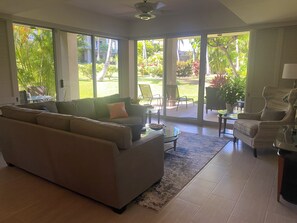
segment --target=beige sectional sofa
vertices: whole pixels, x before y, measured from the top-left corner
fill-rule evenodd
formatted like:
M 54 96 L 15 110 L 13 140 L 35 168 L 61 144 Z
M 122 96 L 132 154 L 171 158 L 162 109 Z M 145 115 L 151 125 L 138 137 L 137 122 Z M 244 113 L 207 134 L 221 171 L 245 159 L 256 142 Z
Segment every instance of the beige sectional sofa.
M 70 115 L 79 116 L 106 122 L 113 122 L 123 124 L 140 124 L 144 125 L 146 120 L 146 109 L 144 106 L 133 104 L 131 104 L 131 99 L 128 97 L 124 98 L 120 98 L 118 94 L 108 96 L 99 98 L 91 98 L 81 99 L 69 101 L 57 102 L 52 101 L 37 103 L 33 103 L 25 105 L 20 105 L 22 107 L 45 110 L 56 113 L 68 114 Z M 110 119 L 107 104 L 115 103 L 118 102 L 124 102 L 128 117 L 124 118 Z
M 120 212 L 125 209 L 126 205 L 156 182 L 162 178 L 164 169 L 163 135 L 158 132 L 152 132 L 147 136 L 132 142 L 132 133 L 129 127 L 114 123 L 103 122 L 85 117 L 80 117 L 72 115 L 18 107 L 14 106 L 3 106 L 0 118 L 0 146 L 4 158 L 7 163 L 21 168 L 36 175 L 112 207 L 115 211 Z M 54 102 L 49 102 L 47 109 L 55 109 Z M 85 109 L 83 112 L 88 113 Z

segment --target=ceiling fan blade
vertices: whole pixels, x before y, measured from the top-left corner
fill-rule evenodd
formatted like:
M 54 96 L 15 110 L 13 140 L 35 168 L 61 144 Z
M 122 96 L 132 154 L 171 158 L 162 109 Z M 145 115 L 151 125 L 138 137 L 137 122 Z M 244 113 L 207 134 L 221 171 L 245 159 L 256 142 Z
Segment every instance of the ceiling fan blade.
M 155 7 L 154 5 L 156 11 L 157 10 L 158 10 L 164 7 L 165 7 L 165 3 L 161 2 L 158 2 L 154 3 Z

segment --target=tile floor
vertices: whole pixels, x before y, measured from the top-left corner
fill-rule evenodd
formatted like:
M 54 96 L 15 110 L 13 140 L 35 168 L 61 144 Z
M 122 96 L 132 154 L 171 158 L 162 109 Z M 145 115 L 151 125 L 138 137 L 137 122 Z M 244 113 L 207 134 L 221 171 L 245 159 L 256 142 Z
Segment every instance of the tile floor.
M 210 222 L 223 223 L 297 223 L 297 205 L 290 204 L 282 199 L 279 204 L 276 200 L 276 189 L 277 159 L 275 151 L 271 149 L 259 151 L 257 159 L 253 157 L 252 150 L 240 142 L 234 145 L 231 140 L 184 189 L 158 213 L 131 203 L 122 215 L 116 214 L 110 209 L 101 204 L 67 190 L 13 167 L 7 167 L 0 154 L 0 223 L 55 222 L 62 223 L 69 222 L 74 223 L 78 222 L 129 223 L 155 223 L 206 223 Z M 203 128 L 192 125 L 176 124 L 184 131 L 201 134 L 217 136 L 217 128 Z

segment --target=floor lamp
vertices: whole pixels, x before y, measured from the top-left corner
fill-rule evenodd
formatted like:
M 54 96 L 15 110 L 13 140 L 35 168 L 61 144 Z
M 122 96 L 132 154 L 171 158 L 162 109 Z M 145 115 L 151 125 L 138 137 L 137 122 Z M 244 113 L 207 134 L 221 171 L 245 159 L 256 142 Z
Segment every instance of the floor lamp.
M 282 77 L 284 79 L 290 79 L 294 80 L 293 88 L 296 88 L 297 72 L 297 64 L 284 64 L 284 67 Z

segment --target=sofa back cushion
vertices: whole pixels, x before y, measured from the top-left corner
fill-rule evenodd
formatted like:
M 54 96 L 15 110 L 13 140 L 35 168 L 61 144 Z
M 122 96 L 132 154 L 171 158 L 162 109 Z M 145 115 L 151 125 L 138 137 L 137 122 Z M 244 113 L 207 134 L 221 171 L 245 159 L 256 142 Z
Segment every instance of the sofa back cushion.
M 42 112 L 41 110 L 37 110 L 25 108 L 21 108 L 16 106 L 5 106 L 1 107 L 2 114 L 4 117 L 21 121 L 23 121 L 37 124 L 37 115 L 38 115 Z
M 261 121 L 278 121 L 282 120 L 285 116 L 286 115 L 286 111 L 279 111 L 271 109 L 265 108 L 264 109 L 262 112 L 261 117 Z
M 60 130 L 69 131 L 70 131 L 70 120 L 74 117 L 70 115 L 53 113 L 44 112 L 44 113 L 39 114 L 37 117 L 37 124 L 48 127 Z
M 130 128 L 125 126 L 113 123 L 107 123 L 94 120 L 86 118 L 78 117 L 72 117 L 74 118 L 70 120 L 70 130 L 71 132 L 83 135 L 92 137 L 106 140 L 111 141 L 117 144 L 118 148 L 123 149 L 128 149 L 131 147 L 132 143 L 132 137 Z
M 94 103 L 94 99 L 88 98 L 85 99 L 73 100 L 74 104 L 75 102 L 76 110 L 76 116 L 86 117 L 88 118 L 95 119 L 96 117 L 96 115 Z
M 94 101 L 95 108 L 96 114 L 96 118 L 97 120 L 104 117 L 109 117 L 110 113 L 107 105 L 110 104 L 114 103 L 123 102 L 125 103 L 125 108 L 128 114 L 129 114 L 130 110 L 131 100 L 132 99 L 128 97 L 124 98 L 120 98 L 119 94 L 117 94 L 113 95 L 99 98 L 95 98 Z
M 59 113 L 64 114 L 75 115 L 75 109 L 76 111 L 75 105 L 76 104 L 72 102 L 74 101 L 64 101 L 60 102 L 56 102 L 57 108 Z
M 45 101 L 47 102 L 32 103 L 23 105 L 19 105 L 19 107 L 34 109 L 48 111 L 54 113 L 58 113 L 58 108 L 57 110 L 56 102 L 54 101 Z
M 59 113 L 72 115 L 76 116 L 85 117 L 93 119 L 97 118 L 96 117 L 96 115 L 94 103 L 94 99 L 90 99 L 89 98 L 85 99 L 82 99 L 70 101 L 62 102 L 56 102 Z

